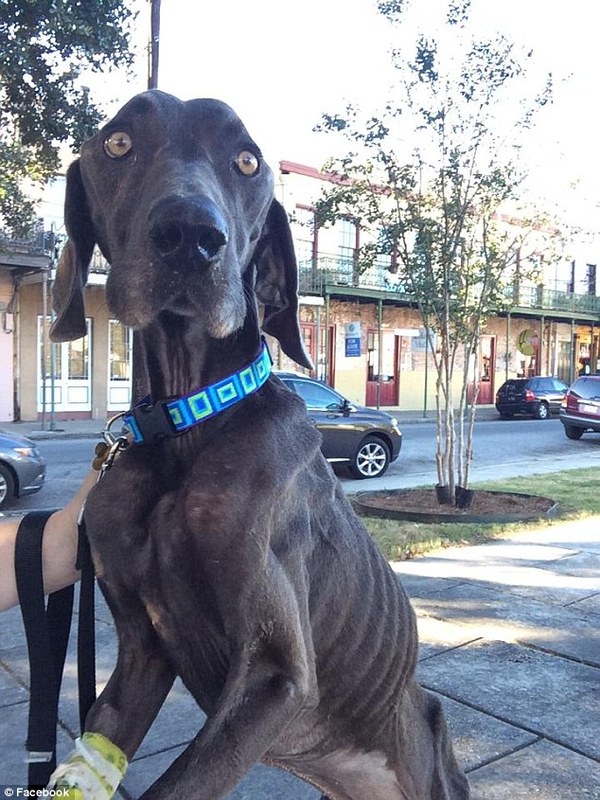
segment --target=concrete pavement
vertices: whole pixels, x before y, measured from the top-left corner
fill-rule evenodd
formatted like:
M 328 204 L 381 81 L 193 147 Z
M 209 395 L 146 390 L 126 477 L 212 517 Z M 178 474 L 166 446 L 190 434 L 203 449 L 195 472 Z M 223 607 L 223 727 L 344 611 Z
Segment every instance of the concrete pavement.
M 51 420 L 49 415 L 43 423 L 39 420 L 33 421 L 0 422 L 0 429 L 29 437 L 34 439 L 85 438 L 99 436 L 104 426 L 104 421 L 88 419 L 76 420 Z M 405 410 L 386 408 L 385 410 L 397 417 L 401 428 L 403 424 L 435 424 L 435 412 L 431 410 L 427 411 L 425 417 L 422 410 Z M 476 420 L 481 421 L 499 420 L 499 416 L 493 404 L 477 407 Z
M 422 684 L 443 697 L 458 757 L 470 776 L 474 800 L 600 800 L 600 516 L 542 526 L 515 534 L 508 539 L 484 545 L 450 548 L 392 566 L 408 591 L 418 615 L 421 640 L 419 675 Z M 22 761 L 28 697 L 26 652 L 18 608 L 0 615 L 0 785 L 25 785 L 26 768 Z M 130 767 L 121 793 L 137 797 L 168 765 L 202 724 L 202 716 L 181 685 L 175 687 Z M 317 800 L 319 794 L 296 778 L 257 766 L 229 797 L 238 800 Z M 59 756 L 66 755 L 77 732 L 76 683 L 72 642 L 60 706 Z M 98 678 L 101 685 L 109 676 L 115 656 L 114 628 L 105 607 L 97 602 Z

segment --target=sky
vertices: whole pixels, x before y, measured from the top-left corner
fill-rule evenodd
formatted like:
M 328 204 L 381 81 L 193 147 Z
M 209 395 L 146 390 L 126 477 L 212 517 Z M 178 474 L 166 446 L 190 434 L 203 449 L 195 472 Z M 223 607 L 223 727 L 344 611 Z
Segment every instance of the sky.
M 162 0 L 160 50 L 159 88 L 185 99 L 214 96 L 230 104 L 237 112 L 273 168 L 281 158 L 320 167 L 341 143 L 331 136 L 312 132 L 324 112 L 342 111 L 347 101 L 372 109 L 387 99 L 392 78 L 389 53 L 402 35 L 377 12 L 375 0 L 224 0 L 211 3 L 188 0 Z M 600 195 L 600 160 L 597 154 L 597 32 L 600 28 L 600 3 L 589 0 L 472 0 L 472 17 L 483 34 L 505 33 L 534 52 L 534 62 L 541 78 L 551 70 L 555 88 L 554 103 L 540 116 L 529 153 L 541 195 L 564 198 L 568 195 L 580 212 L 596 217 Z M 105 78 L 95 84 L 106 99 L 108 116 L 147 83 L 147 61 L 143 51 L 148 39 L 149 0 L 135 0 L 140 12 L 136 35 L 140 54 L 137 76 L 125 81 L 119 76 Z M 412 0 L 420 24 L 430 24 L 448 0 Z M 408 22 L 403 34 L 410 38 Z

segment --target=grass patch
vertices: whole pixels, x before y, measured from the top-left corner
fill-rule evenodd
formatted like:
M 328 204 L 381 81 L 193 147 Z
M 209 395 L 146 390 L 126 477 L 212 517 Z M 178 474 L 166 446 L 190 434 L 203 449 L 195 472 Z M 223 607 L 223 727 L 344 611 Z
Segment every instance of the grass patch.
M 474 483 L 471 488 L 515 492 L 550 497 L 559 503 L 559 515 L 553 518 L 519 523 L 502 524 L 494 523 L 487 524 L 454 522 L 440 523 L 419 523 L 368 517 L 362 518 L 369 532 L 377 542 L 389 560 L 402 560 L 422 554 L 430 550 L 460 544 L 476 544 L 502 537 L 518 531 L 539 528 L 541 524 L 551 526 L 569 519 L 578 519 L 592 515 L 600 514 L 600 472 L 595 468 L 586 468 L 493 481 Z

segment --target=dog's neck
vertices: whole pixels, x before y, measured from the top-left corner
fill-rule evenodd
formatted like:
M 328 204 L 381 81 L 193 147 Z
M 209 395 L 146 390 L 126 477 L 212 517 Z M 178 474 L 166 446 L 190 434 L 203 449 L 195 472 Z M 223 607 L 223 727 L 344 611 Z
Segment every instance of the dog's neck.
M 260 349 L 260 334 L 257 326 L 249 319 L 240 331 L 223 339 L 210 338 L 196 319 L 163 312 L 157 321 L 138 333 L 135 340 L 134 355 L 135 402 L 148 393 L 153 401 L 182 396 L 194 390 L 227 377 L 256 357 Z

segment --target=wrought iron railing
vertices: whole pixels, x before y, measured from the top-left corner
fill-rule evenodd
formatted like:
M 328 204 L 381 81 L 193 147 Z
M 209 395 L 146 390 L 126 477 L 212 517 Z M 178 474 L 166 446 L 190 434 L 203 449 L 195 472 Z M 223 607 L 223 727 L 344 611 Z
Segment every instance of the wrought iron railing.
M 515 307 L 536 308 L 543 310 L 560 311 L 576 313 L 600 314 L 600 297 L 590 294 L 580 294 L 553 290 L 540 286 L 521 286 L 508 287 L 507 296 Z
M 5 232 L 0 229 L 0 251 L 4 253 L 33 256 L 48 255 L 51 248 L 48 234 L 42 229 L 36 229 L 28 237 L 20 238 L 15 238 L 10 236 Z
M 360 273 L 356 263 L 346 257 L 320 254 L 316 261 L 309 259 L 299 262 L 299 283 L 301 292 L 307 294 L 320 294 L 340 288 L 346 290 L 350 288 L 372 290 L 388 294 L 393 293 L 410 300 L 410 293 L 406 284 L 397 274 L 390 270 L 388 261 L 376 263 Z M 600 316 L 600 297 L 590 294 L 581 294 L 551 290 L 542 286 L 512 285 L 506 288 L 507 299 L 512 307 L 529 308 L 547 312 L 556 311 L 591 314 Z
M 97 273 L 107 274 L 109 270 L 109 265 L 108 263 L 98 248 L 96 247 L 93 252 L 90 267 L 90 271 Z

